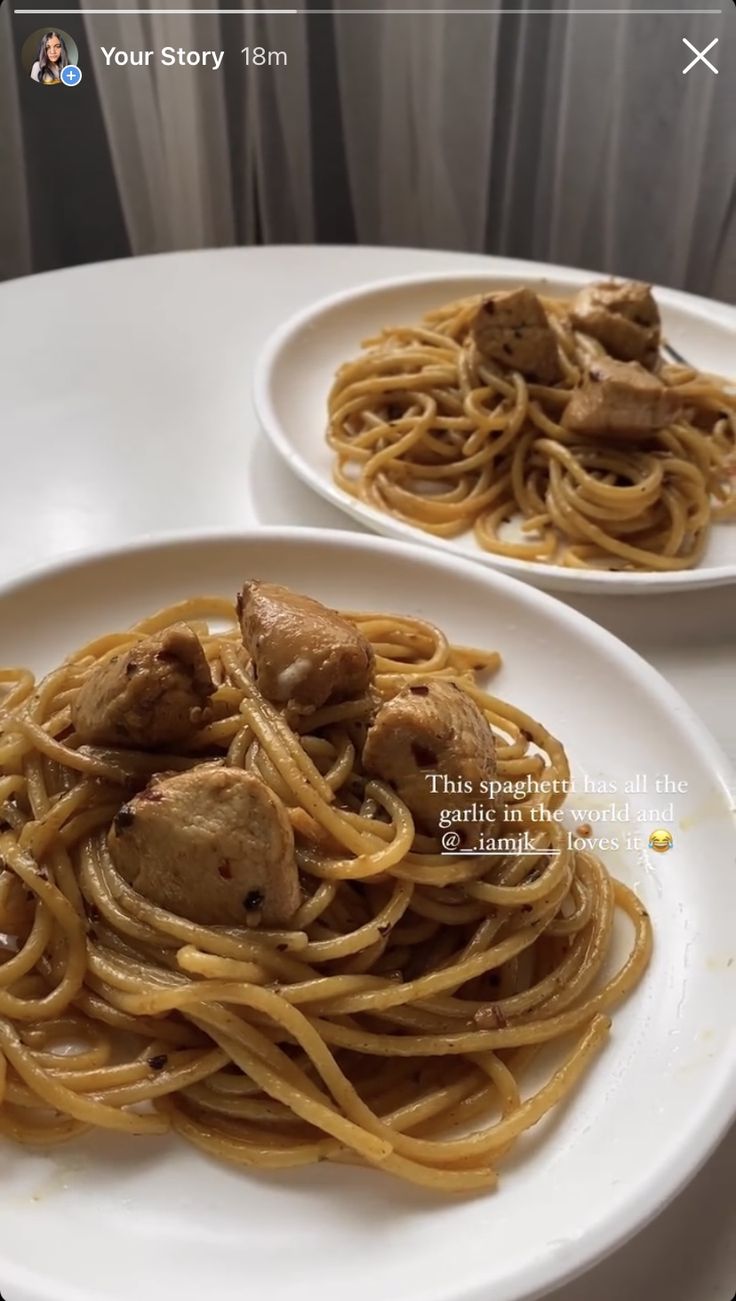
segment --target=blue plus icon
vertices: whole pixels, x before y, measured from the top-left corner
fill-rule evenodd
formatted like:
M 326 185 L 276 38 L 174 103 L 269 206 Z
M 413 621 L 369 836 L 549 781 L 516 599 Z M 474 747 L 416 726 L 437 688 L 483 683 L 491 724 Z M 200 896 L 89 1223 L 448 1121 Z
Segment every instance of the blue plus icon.
M 61 70 L 60 79 L 63 84 L 67 86 L 74 86 L 78 85 L 82 78 L 81 70 L 75 65 L 68 65 Z

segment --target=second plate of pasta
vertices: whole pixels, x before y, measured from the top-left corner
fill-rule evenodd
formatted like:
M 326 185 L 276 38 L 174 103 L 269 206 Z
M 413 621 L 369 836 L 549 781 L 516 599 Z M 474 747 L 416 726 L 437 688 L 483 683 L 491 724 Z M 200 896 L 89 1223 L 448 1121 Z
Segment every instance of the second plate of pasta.
M 472 557 L 551 590 L 638 592 L 718 585 L 736 578 L 736 392 L 733 373 L 736 311 L 684 294 L 553 267 L 506 263 L 500 273 L 413 277 L 347 291 L 303 312 L 275 333 L 262 354 L 255 379 L 255 400 L 262 427 L 297 474 L 320 494 L 372 530 Z

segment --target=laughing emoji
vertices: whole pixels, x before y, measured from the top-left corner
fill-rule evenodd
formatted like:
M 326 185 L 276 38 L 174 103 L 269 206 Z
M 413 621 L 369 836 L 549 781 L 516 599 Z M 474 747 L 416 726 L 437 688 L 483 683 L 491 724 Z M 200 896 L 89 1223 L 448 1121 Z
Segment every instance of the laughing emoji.
M 648 843 L 650 849 L 658 853 L 665 853 L 673 847 L 673 838 L 670 830 L 659 828 L 651 832 Z

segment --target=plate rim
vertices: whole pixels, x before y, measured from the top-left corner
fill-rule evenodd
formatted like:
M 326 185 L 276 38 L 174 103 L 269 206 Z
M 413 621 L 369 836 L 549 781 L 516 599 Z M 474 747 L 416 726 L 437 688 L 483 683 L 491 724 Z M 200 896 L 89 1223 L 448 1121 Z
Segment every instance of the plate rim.
M 60 575 L 148 554 L 201 546 L 207 548 L 252 546 L 265 542 L 283 546 L 318 544 L 330 548 L 391 554 L 450 571 L 501 590 L 540 614 L 581 632 L 591 645 L 630 668 L 660 707 L 668 706 L 688 728 L 692 748 L 723 790 L 729 806 L 733 810 L 734 771 L 727 756 L 697 714 L 654 666 L 619 638 L 567 603 L 514 577 L 454 553 L 438 555 L 417 544 L 346 530 L 299 526 L 266 526 L 241 529 L 176 530 L 156 535 L 138 535 L 121 544 L 88 548 L 30 569 L 0 584 L 0 607 L 17 593 Z M 566 1244 L 564 1256 L 556 1249 L 497 1281 L 501 1296 L 511 1296 L 528 1301 L 585 1273 L 645 1228 L 697 1174 L 727 1132 L 736 1114 L 736 1031 L 725 1039 L 717 1070 L 698 1094 L 703 1100 L 694 1133 L 691 1129 L 673 1152 L 666 1151 L 648 1170 L 625 1206 L 579 1239 Z M 54 1283 L 53 1293 L 25 1266 L 8 1265 L 2 1260 L 3 1284 L 28 1289 L 27 1301 L 88 1301 L 88 1295 L 72 1283 Z M 489 1283 L 471 1284 L 446 1301 L 487 1301 Z M 729 824 L 731 838 L 736 842 L 736 822 Z
M 256 356 L 251 379 L 251 398 L 259 426 L 285 463 L 306 484 L 321 497 L 374 533 L 409 543 L 417 541 L 444 554 L 458 554 L 487 567 L 549 590 L 608 595 L 629 595 L 711 588 L 736 583 L 736 560 L 727 564 L 666 572 L 652 571 L 637 573 L 618 571 L 578 570 L 479 551 L 473 554 L 455 550 L 450 540 L 435 537 L 366 504 L 338 487 L 331 478 L 323 478 L 298 450 L 277 415 L 274 395 L 274 372 L 283 349 L 322 318 L 350 304 L 366 300 L 396 289 L 448 284 L 461 280 L 505 281 L 559 279 L 572 286 L 589 277 L 603 277 L 605 273 L 543 263 L 518 261 L 513 269 L 472 269 L 410 274 L 369 281 L 329 294 L 293 313 L 271 332 Z M 661 302 L 733 329 L 736 338 L 736 307 L 658 285 L 652 287 Z

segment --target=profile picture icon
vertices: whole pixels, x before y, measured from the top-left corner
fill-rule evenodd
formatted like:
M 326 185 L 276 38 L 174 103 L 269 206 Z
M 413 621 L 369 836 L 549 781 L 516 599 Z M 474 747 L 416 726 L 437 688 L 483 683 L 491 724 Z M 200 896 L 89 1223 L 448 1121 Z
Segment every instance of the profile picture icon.
M 73 38 L 67 33 L 59 29 L 39 29 L 30 36 L 23 45 L 22 60 L 25 71 L 32 81 L 42 86 L 77 85 L 81 79 L 81 71 L 78 66 L 78 47 Z

